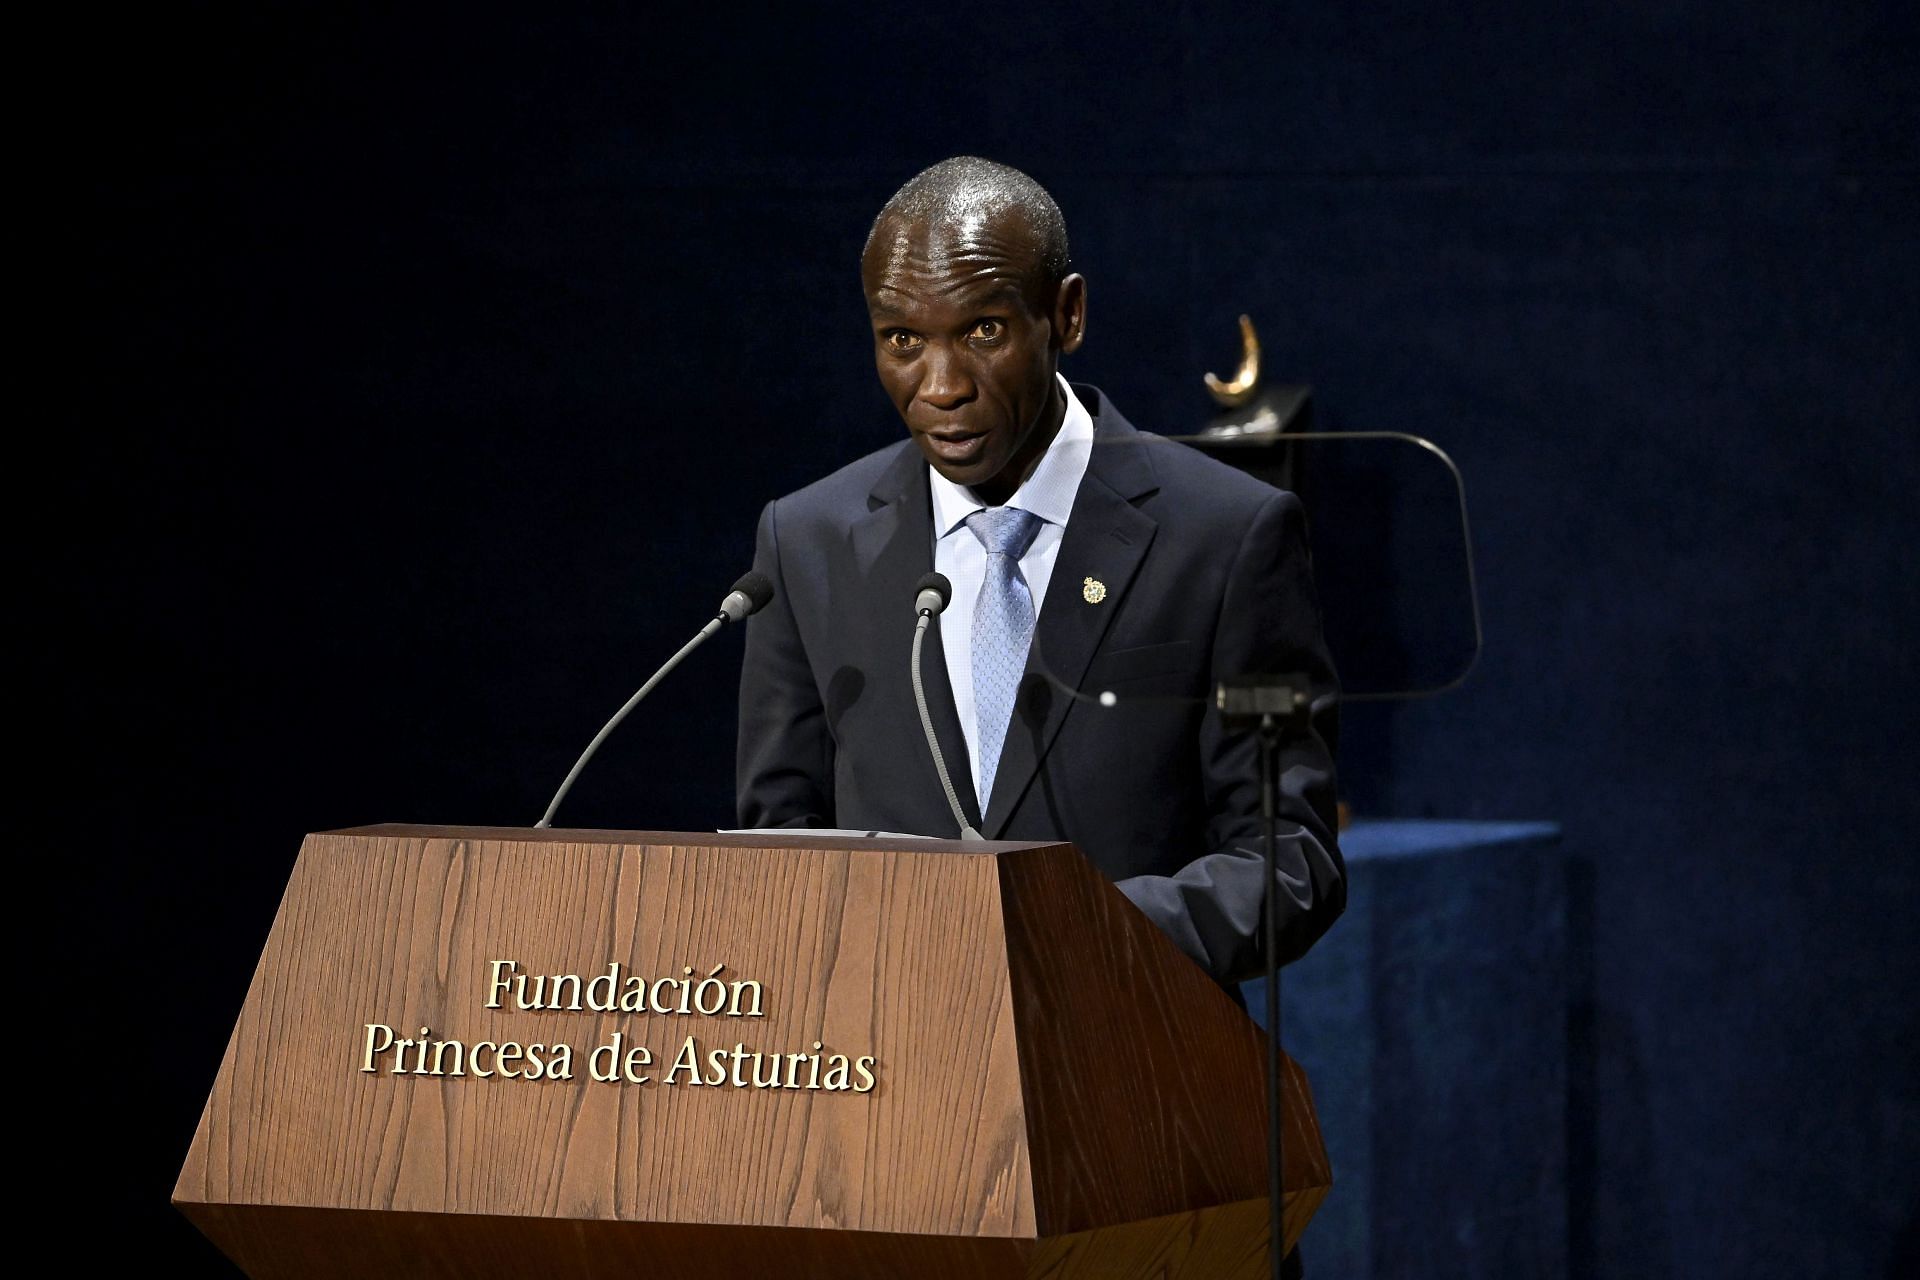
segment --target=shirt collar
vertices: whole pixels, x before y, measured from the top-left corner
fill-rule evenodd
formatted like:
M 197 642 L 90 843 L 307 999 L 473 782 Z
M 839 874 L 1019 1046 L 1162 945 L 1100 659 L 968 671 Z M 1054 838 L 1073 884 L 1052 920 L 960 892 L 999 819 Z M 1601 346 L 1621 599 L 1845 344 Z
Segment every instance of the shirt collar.
M 1061 428 L 1031 474 L 1005 505 L 1028 511 L 1047 522 L 1064 528 L 1089 462 L 1094 439 L 1093 418 L 1062 376 L 1055 375 L 1067 403 Z M 970 514 L 987 506 L 968 489 L 949 480 L 928 465 L 936 538 L 943 538 L 957 529 Z

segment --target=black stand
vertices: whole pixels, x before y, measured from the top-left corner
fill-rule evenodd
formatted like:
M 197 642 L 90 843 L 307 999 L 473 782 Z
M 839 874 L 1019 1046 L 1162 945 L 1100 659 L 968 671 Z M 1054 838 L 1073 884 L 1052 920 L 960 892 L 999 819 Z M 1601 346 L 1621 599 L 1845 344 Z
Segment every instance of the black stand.
M 1228 725 L 1257 727 L 1265 867 L 1263 922 L 1265 973 L 1265 1017 L 1268 1036 L 1267 1081 L 1269 1109 L 1268 1142 L 1269 1176 L 1269 1253 L 1273 1280 L 1283 1280 L 1283 1158 L 1281 1064 L 1281 999 L 1276 896 L 1278 880 L 1277 849 L 1277 800 L 1279 785 L 1279 746 L 1283 725 L 1303 723 L 1311 711 L 1305 681 L 1295 677 L 1249 676 L 1222 683 L 1216 690 L 1216 703 Z

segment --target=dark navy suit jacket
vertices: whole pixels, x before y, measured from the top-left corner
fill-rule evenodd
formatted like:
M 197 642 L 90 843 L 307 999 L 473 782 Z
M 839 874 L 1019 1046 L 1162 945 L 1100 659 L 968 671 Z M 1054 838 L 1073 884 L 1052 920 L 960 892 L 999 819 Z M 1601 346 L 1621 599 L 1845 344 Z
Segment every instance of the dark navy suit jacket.
M 991 798 L 975 798 L 938 634 L 929 634 L 922 669 L 935 727 L 968 816 L 988 839 L 1071 841 L 1190 956 L 1225 985 L 1249 976 L 1262 966 L 1262 879 L 1257 745 L 1251 732 L 1227 730 L 1205 702 L 1216 678 L 1245 673 L 1305 674 L 1315 693 L 1310 727 L 1284 740 L 1279 808 L 1281 961 L 1300 956 L 1344 908 L 1344 866 L 1336 845 L 1334 765 L 1336 682 L 1324 645 L 1298 498 L 1128 424 L 1096 388 L 1074 387 L 1095 421 L 1095 443 L 1052 573 Z M 759 525 L 755 566 L 775 584 L 773 601 L 749 621 L 739 698 L 738 817 L 744 826 L 827 826 L 953 836 L 954 826 L 916 712 L 909 675 L 915 582 L 934 566 L 928 465 L 912 440 L 902 440 L 766 507 Z M 1111 709 L 1072 699 L 1033 673 L 1041 663 L 1070 688 L 1118 695 Z M 1090 603 L 1085 580 L 1105 584 L 1105 598 Z

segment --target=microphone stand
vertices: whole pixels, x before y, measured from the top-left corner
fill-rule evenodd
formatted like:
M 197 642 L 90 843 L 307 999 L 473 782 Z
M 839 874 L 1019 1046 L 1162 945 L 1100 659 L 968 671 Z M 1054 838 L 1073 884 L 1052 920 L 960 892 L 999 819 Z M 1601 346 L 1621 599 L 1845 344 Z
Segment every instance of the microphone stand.
M 959 830 L 959 840 L 971 842 L 983 841 L 983 836 L 968 821 L 960 803 L 933 724 L 924 690 L 922 675 L 922 653 L 925 636 L 931 621 L 943 612 L 952 598 L 951 581 L 943 574 L 932 572 L 923 576 L 916 585 L 915 615 L 916 624 L 912 645 L 910 668 L 912 688 L 923 732 L 952 816 Z
M 1303 721 L 1311 712 L 1304 681 L 1289 677 L 1251 676 L 1224 681 L 1216 688 L 1216 704 L 1229 726 L 1254 727 L 1257 733 L 1265 871 L 1263 934 L 1267 1055 L 1269 1199 L 1269 1257 L 1273 1280 L 1282 1280 L 1284 1259 L 1282 1087 L 1281 990 L 1276 902 L 1278 878 L 1277 839 L 1277 804 L 1280 772 L 1279 745 L 1283 723 Z
M 535 828 L 548 829 L 558 809 L 584 768 L 607 738 L 649 693 L 691 653 L 728 623 L 739 623 L 763 607 L 772 599 L 773 588 L 769 578 L 757 571 L 751 571 L 737 580 L 721 603 L 718 613 L 655 672 L 627 701 L 599 731 L 570 769 Z
M 1268 1032 L 1267 1074 L 1269 1111 L 1268 1142 L 1270 1214 L 1269 1219 L 1271 1273 L 1275 1280 L 1281 1280 L 1284 1259 L 1281 1244 L 1284 1239 L 1283 1209 L 1283 1156 L 1280 968 L 1277 957 L 1278 933 L 1274 899 L 1277 881 L 1277 815 L 1278 727 L 1272 714 L 1261 716 L 1258 739 L 1260 763 L 1265 865 L 1264 897 L 1265 1019 Z
M 601 728 L 578 758 L 563 780 L 543 815 L 534 825 L 537 830 L 549 828 L 553 817 L 587 764 L 610 735 L 652 690 L 687 656 L 726 624 L 728 617 L 724 612 L 710 621 L 658 669 Z

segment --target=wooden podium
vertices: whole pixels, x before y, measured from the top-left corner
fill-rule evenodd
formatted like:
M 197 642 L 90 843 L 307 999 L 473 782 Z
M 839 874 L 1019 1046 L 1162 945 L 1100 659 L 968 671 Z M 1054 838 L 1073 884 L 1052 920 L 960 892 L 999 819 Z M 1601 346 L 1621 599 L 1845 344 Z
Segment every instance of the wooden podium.
M 380 825 L 307 837 L 173 1194 L 176 1205 L 251 1276 L 618 1277 L 1259 1277 L 1268 1266 L 1262 1032 L 1071 846 Z M 1285 1216 L 1289 1248 L 1331 1184 L 1304 1074 L 1287 1062 Z

